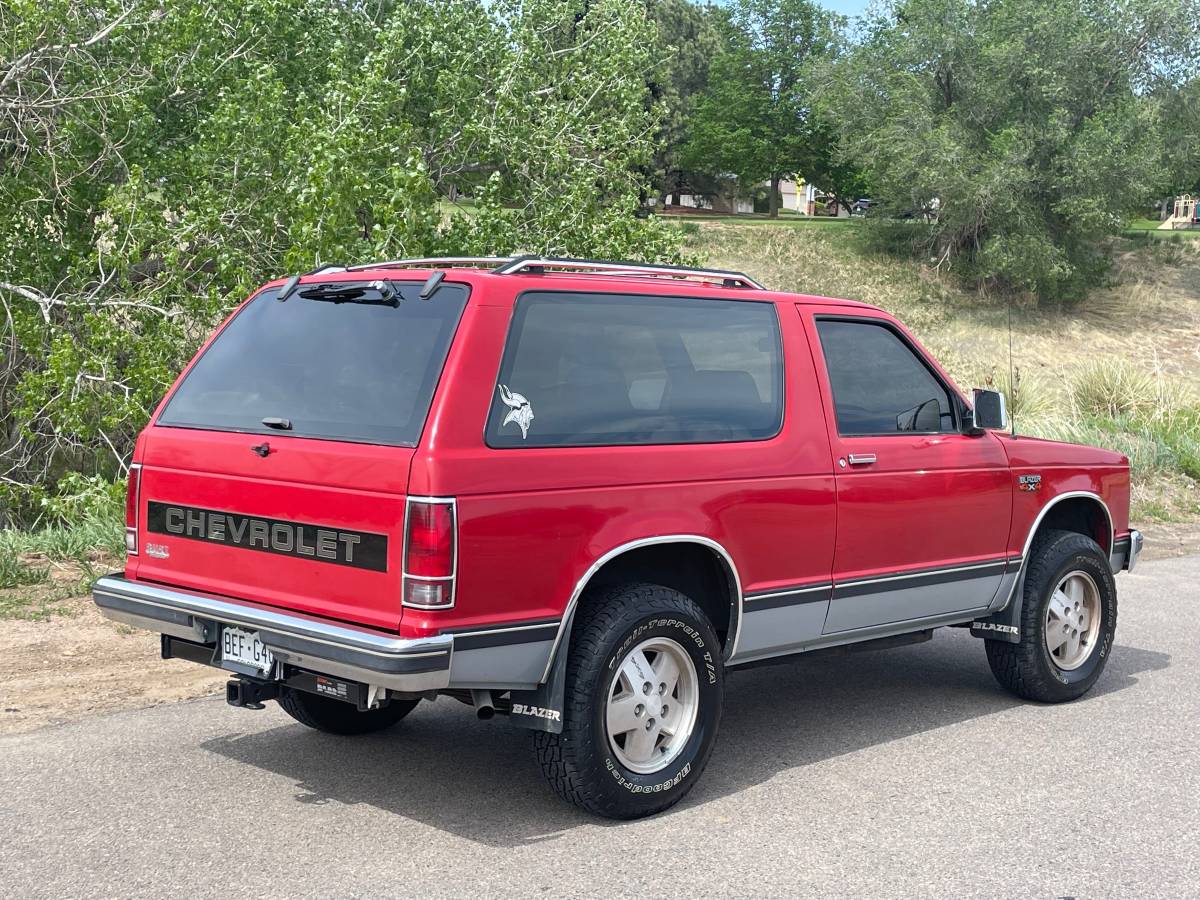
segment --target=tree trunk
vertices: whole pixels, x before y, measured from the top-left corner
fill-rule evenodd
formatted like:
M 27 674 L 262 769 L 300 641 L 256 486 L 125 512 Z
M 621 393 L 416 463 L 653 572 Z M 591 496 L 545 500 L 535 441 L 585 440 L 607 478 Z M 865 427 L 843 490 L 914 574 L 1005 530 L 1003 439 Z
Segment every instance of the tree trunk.
M 780 189 L 781 175 L 772 175 L 770 181 L 769 204 L 769 216 L 772 218 L 777 218 L 779 213 L 780 203 Z

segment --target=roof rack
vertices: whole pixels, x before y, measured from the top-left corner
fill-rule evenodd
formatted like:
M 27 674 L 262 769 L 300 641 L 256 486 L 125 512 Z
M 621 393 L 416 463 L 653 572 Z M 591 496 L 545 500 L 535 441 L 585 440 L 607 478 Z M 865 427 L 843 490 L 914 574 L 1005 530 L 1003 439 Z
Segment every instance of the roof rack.
M 499 265 L 512 261 L 512 257 L 425 257 L 403 259 L 362 264 L 347 267 L 346 271 L 357 271 L 380 268 L 480 268 L 493 269 Z
M 610 275 L 629 275 L 666 278 L 699 280 L 731 287 L 739 287 L 765 290 L 763 285 L 741 272 L 660 264 L 650 264 L 620 261 L 606 261 L 552 257 L 522 256 L 504 261 L 493 270 L 496 274 L 509 275 L 523 272 L 542 273 L 551 270 Z
M 358 271 L 381 268 L 484 268 L 496 274 L 507 275 L 522 273 L 544 273 L 550 270 L 605 275 L 654 277 L 719 283 L 725 286 L 765 290 L 763 285 L 742 272 L 660 264 L 525 255 L 516 257 L 432 257 L 403 259 L 362 264 L 347 267 L 344 271 Z

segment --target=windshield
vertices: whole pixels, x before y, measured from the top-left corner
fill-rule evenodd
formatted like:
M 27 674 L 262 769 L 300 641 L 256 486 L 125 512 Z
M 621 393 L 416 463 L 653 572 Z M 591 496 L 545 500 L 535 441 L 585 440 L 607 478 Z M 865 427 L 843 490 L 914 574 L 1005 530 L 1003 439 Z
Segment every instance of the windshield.
M 462 285 L 444 284 L 427 300 L 419 299 L 420 282 L 399 282 L 355 282 L 336 285 L 362 290 L 321 291 L 304 285 L 280 303 L 277 290 L 267 290 L 250 301 L 215 339 L 178 387 L 159 419 L 158 425 L 410 446 L 418 441 L 455 328 L 466 303 L 467 291 Z

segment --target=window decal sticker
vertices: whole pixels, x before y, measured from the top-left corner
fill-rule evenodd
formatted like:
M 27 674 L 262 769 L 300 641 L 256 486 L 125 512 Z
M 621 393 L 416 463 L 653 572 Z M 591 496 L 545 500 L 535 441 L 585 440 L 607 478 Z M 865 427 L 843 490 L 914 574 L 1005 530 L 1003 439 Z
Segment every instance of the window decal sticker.
M 527 439 L 527 435 L 530 424 L 534 417 L 532 408 L 527 398 L 522 394 L 510 391 L 506 385 L 500 384 L 498 388 L 502 401 L 510 408 L 501 425 L 502 428 L 512 422 L 516 423 L 521 431 L 523 440 Z

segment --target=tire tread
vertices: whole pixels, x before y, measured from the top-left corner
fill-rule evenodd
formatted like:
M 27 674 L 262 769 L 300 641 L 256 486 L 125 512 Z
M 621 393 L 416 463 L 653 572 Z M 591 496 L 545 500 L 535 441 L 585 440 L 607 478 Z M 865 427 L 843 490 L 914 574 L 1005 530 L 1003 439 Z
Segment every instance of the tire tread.
M 1059 702 L 1079 696 L 1074 691 L 1064 691 L 1064 686 L 1047 673 L 1038 656 L 1042 651 L 1042 633 L 1040 593 L 1065 559 L 1076 553 L 1103 554 L 1098 545 L 1090 538 L 1077 532 L 1052 529 L 1041 533 L 1036 537 L 1030 549 L 1029 567 L 1025 573 L 1020 624 L 1020 643 L 986 639 L 985 646 L 988 662 L 996 680 L 1009 691 L 1024 699 L 1042 702 Z M 1116 595 L 1114 590 L 1111 597 L 1111 612 L 1114 628 L 1117 612 Z
M 683 614 L 705 624 L 708 619 L 698 605 L 681 593 L 657 584 L 617 585 L 600 592 L 580 606 L 572 632 L 563 714 L 563 733 L 533 732 L 535 756 L 545 778 L 560 797 L 587 811 L 607 817 L 624 819 L 651 815 L 672 805 L 683 795 L 663 793 L 660 804 L 639 808 L 635 814 L 609 799 L 602 789 L 606 775 L 594 770 L 588 763 L 602 751 L 594 743 L 604 735 L 571 725 L 585 720 L 592 712 L 592 685 L 580 676 L 580 670 L 586 663 L 604 658 L 624 624 L 636 618 L 667 613 Z M 694 782 L 703 771 L 707 758 L 696 760 L 688 779 Z

